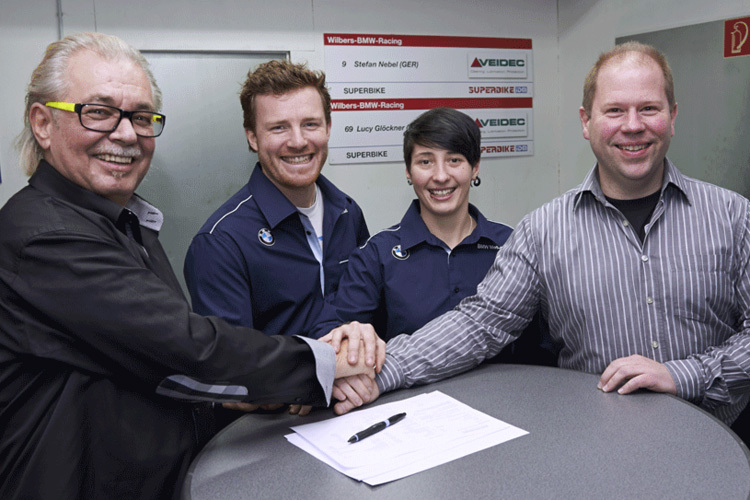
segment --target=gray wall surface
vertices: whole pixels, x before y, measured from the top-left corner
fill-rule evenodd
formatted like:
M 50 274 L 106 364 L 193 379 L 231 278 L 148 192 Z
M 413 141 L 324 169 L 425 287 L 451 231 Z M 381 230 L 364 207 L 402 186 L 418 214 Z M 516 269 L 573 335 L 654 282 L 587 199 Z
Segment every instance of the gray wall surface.
M 182 270 L 185 254 L 192 238 L 210 215 L 247 181 L 258 156 L 249 150 L 243 126 L 243 115 L 239 100 L 239 92 L 249 70 L 271 58 L 283 58 L 287 55 L 220 52 L 145 52 L 163 95 L 163 111 L 167 116 L 165 131 L 157 139 L 157 145 L 150 169 L 137 191 L 139 195 L 152 202 L 164 213 L 165 223 L 160 234 L 160 238 L 175 271 L 184 287 Z

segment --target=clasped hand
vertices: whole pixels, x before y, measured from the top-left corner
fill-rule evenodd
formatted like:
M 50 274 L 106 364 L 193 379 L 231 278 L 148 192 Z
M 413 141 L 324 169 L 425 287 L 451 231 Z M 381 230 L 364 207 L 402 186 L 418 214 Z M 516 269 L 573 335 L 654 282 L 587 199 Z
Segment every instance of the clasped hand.
M 337 327 L 319 340 L 328 343 L 334 348 L 337 355 L 336 379 L 353 375 L 365 374 L 374 378 L 376 372 L 379 372 L 385 360 L 385 342 L 379 338 L 373 327 L 369 324 L 363 324 L 355 321 Z
M 379 338 L 371 325 L 352 322 L 336 328 L 320 339 L 333 347 L 336 354 L 336 366 L 333 396 L 340 401 L 333 407 L 336 414 L 342 414 L 353 408 L 375 399 L 379 394 L 374 380 L 376 372 L 380 371 L 385 360 L 385 342 Z M 225 408 L 250 412 L 258 409 L 275 410 L 284 405 L 278 404 L 224 403 Z M 290 405 L 289 414 L 308 415 L 312 407 L 305 405 Z
M 385 360 L 385 343 L 379 338 L 371 325 L 352 322 L 335 329 L 319 340 L 328 341 L 338 353 L 345 351 L 339 347 L 343 338 L 348 338 L 348 361 L 350 365 L 361 359 L 362 348 L 364 348 L 367 366 L 373 366 L 374 361 L 375 372 L 379 372 Z M 334 412 L 340 416 L 352 409 L 373 401 L 379 396 L 379 389 L 374 377 L 374 373 L 354 374 L 342 378 L 337 371 L 333 389 L 333 397 L 339 401 L 334 406 Z M 356 350 L 353 343 L 359 340 L 360 350 Z

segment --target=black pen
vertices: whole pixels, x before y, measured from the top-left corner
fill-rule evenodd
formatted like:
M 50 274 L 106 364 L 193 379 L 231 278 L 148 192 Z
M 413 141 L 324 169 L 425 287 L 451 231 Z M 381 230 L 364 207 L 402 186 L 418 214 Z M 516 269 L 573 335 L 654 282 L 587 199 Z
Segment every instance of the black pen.
M 358 432 L 348 439 L 348 443 L 354 443 L 360 441 L 381 431 L 403 419 L 406 415 L 406 413 L 400 413 L 390 417 L 384 421 L 377 423 L 362 431 Z

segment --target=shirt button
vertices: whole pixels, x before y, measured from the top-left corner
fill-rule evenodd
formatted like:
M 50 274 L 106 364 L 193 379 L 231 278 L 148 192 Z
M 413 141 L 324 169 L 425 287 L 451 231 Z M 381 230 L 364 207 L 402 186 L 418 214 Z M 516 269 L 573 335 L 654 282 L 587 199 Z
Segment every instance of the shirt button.
M 642 254 L 641 259 L 644 263 L 648 261 L 649 260 L 648 256 L 644 255 L 643 256 Z
M 460 289 L 459 287 L 455 287 L 454 289 L 454 293 L 459 293 Z
M 626 228 L 627 227 L 630 225 L 629 222 L 630 221 L 624 220 L 623 219 L 623 224 Z
M 654 339 L 651 343 L 651 346 L 655 349 L 657 349 L 659 346 L 657 341 L 655 340 Z
M 652 304 L 653 303 L 653 299 L 650 297 L 648 297 L 647 296 L 646 301 L 648 304 Z

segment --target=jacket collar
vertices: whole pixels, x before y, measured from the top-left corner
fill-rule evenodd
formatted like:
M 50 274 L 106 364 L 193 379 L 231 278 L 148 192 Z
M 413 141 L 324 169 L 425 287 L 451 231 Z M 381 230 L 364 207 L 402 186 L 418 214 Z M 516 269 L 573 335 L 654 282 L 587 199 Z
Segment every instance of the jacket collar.
M 259 163 L 257 163 L 250 177 L 249 184 L 250 191 L 264 217 L 272 229 L 288 217 L 297 213 L 297 209 L 270 180 L 263 171 Z M 343 193 L 321 174 L 316 182 L 322 193 L 326 214 L 331 210 L 338 214 L 345 212 L 351 199 Z
M 400 235 L 402 248 L 406 250 L 414 247 L 424 242 L 430 244 L 444 246 L 442 242 L 429 231 L 421 217 L 419 201 L 414 199 L 400 223 Z M 478 242 L 481 238 L 486 238 L 498 245 L 502 244 L 494 239 L 490 230 L 490 223 L 473 204 L 469 204 L 468 210 L 471 216 L 477 221 L 477 225 L 472 234 L 463 241 L 462 244 L 472 244 Z
M 124 212 L 130 212 L 136 215 L 139 224 L 159 232 L 163 221 L 163 214 L 155 207 L 135 194 L 131 198 L 126 207 L 120 205 L 76 184 L 65 177 L 46 161 L 42 159 L 35 172 L 29 180 L 31 186 L 49 195 L 65 202 L 102 215 L 119 227 L 126 216 Z

